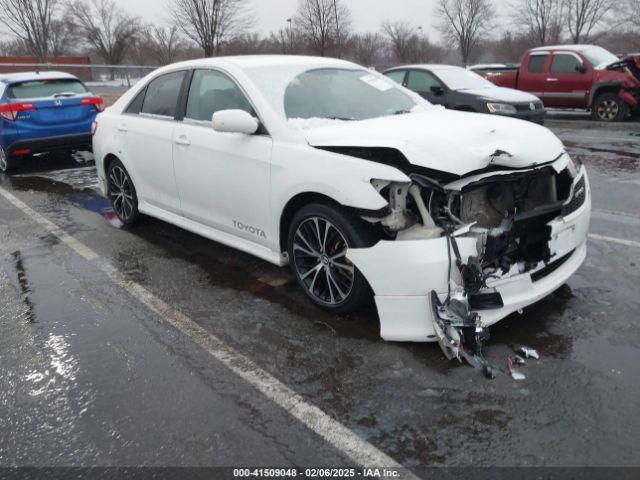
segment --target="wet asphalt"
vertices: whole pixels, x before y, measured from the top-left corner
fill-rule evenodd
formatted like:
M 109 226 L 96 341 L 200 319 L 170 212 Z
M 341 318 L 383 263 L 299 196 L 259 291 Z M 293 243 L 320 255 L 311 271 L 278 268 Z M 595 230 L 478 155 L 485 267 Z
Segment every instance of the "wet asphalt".
M 0 176 L 0 186 L 95 251 L 124 274 L 220 338 L 323 411 L 420 476 L 430 467 L 502 466 L 591 467 L 640 467 L 640 248 L 592 239 L 587 263 L 569 283 L 543 301 L 493 327 L 485 352 L 488 359 L 503 369 L 514 347 L 525 345 L 537 349 L 541 357 L 522 368 L 527 380 L 517 382 L 505 374 L 491 381 L 469 367 L 446 361 L 436 344 L 387 344 L 378 338 L 378 323 L 373 309 L 351 318 L 334 317 L 314 308 L 303 298 L 289 272 L 151 218 L 129 231 L 118 228 L 108 204 L 96 190 L 94 167 L 61 157 L 34 160 L 12 177 Z M 0 197 L 0 466 L 269 466 L 350 465 L 350 460 L 215 360 L 112 281 L 95 264 L 80 257 Z M 589 168 L 595 202 L 591 233 L 638 242 L 640 234 L 640 124 L 604 126 L 562 117 L 548 124 Z

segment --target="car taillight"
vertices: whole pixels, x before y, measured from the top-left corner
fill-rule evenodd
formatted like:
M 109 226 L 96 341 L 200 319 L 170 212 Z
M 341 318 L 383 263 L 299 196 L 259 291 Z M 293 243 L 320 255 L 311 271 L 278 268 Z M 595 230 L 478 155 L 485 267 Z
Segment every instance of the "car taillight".
M 103 98 L 97 96 L 95 97 L 91 97 L 83 98 L 81 101 L 81 105 L 94 105 L 99 112 L 103 112 L 105 110 L 105 106 Z
M 27 111 L 31 111 L 37 109 L 34 105 L 30 103 L 7 103 L 3 104 L 0 104 L 0 116 L 10 121 L 15 121 L 17 118 L 20 112 Z
M 91 132 L 94 137 L 97 132 L 98 126 L 98 122 L 94 121 L 92 124 L 92 127 Z

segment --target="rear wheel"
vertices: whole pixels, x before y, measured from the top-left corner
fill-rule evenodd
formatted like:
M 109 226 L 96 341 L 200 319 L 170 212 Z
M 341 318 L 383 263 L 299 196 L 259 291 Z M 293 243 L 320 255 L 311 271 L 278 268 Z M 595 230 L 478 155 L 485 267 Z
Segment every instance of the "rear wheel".
M 4 148 L 0 147 L 0 172 L 7 174 L 11 173 L 15 168 L 15 160 L 8 156 Z
M 108 187 L 108 195 L 115 213 L 125 226 L 132 226 L 139 220 L 140 214 L 138 208 L 138 201 L 135 187 L 127 171 L 122 163 L 116 159 L 111 162 L 107 171 Z
M 606 93 L 599 96 L 594 103 L 593 110 L 593 115 L 596 120 L 607 122 L 616 122 L 623 121 L 629 116 L 629 108 L 627 104 L 623 102 L 617 94 L 613 93 Z
M 311 204 L 301 209 L 294 218 L 289 231 L 288 250 L 292 268 L 299 284 L 305 293 L 313 302 L 332 313 L 341 314 L 352 313 L 367 304 L 372 298 L 371 290 L 365 278 L 347 258 L 348 248 L 361 248 L 373 245 L 374 235 L 370 226 L 360 219 L 341 208 L 323 204 Z

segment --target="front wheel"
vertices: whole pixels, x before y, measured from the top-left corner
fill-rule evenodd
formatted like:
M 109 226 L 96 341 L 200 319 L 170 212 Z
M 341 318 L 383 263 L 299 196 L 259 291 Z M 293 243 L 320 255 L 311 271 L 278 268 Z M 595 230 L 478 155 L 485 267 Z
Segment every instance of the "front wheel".
M 594 103 L 593 108 L 593 115 L 596 120 L 606 122 L 616 122 L 623 121 L 629 116 L 629 108 L 627 104 L 623 102 L 617 94 L 613 93 L 606 93 L 599 96 Z
M 368 247 L 373 244 L 374 234 L 371 227 L 359 218 L 340 208 L 324 204 L 312 204 L 301 209 L 294 218 L 289 231 L 288 248 L 291 266 L 299 284 L 307 296 L 317 305 L 335 314 L 343 314 L 352 313 L 367 304 L 372 298 L 371 290 L 364 276 L 347 258 L 347 249 Z
M 120 220 L 125 226 L 132 226 L 139 220 L 140 214 L 138 208 L 138 201 L 135 187 L 127 171 L 122 163 L 117 159 L 112 161 L 108 168 L 107 174 L 108 184 L 108 195 L 113 209 Z
M 13 159 L 8 156 L 4 148 L 0 147 L 0 173 L 8 174 L 12 172 L 15 168 L 15 164 Z

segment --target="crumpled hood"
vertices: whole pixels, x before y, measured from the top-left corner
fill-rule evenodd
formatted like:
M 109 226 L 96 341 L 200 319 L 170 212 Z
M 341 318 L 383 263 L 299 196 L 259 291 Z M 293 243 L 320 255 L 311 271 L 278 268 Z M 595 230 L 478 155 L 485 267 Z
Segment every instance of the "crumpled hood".
M 302 130 L 309 144 L 315 147 L 382 147 L 398 149 L 414 165 L 461 176 L 494 165 L 512 168 L 528 168 L 556 160 L 564 151 L 563 143 L 549 130 L 533 123 L 498 116 L 460 112 L 435 108 L 424 112 L 351 122 L 347 121 L 332 125 L 311 128 Z
M 486 88 L 470 89 L 460 90 L 459 92 L 473 95 L 485 98 L 485 99 L 500 102 L 514 103 L 535 102 L 540 102 L 539 98 L 531 94 L 517 90 L 501 87 L 495 87 L 491 88 Z

